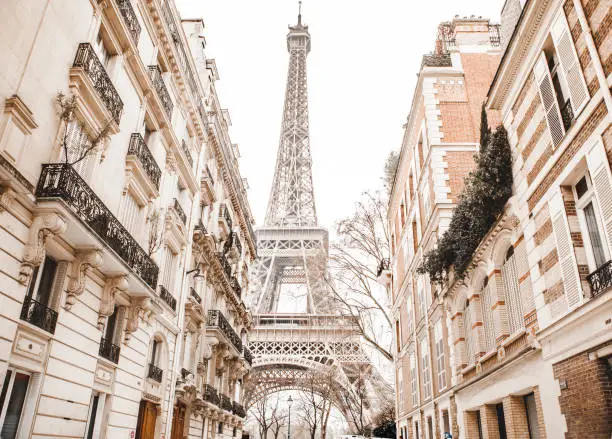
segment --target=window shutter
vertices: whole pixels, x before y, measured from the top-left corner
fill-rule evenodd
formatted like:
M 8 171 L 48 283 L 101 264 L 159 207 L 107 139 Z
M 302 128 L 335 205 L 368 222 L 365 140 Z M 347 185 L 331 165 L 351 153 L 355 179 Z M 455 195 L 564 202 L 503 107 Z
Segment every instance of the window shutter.
M 612 248 L 612 181 L 610 173 L 610 169 L 604 148 L 600 140 L 598 141 L 588 154 L 587 159 L 588 166 L 591 174 L 593 186 L 596 194 L 598 203 L 601 213 L 601 217 L 607 240 L 608 249 Z
M 549 202 L 549 208 L 556 242 L 559 261 L 565 293 L 570 308 L 581 302 L 582 298 L 581 285 L 576 263 L 574 250 L 564 209 L 564 205 L 561 193 L 558 190 Z
M 583 76 L 578 58 L 566 20 L 562 10 L 553 24 L 551 31 L 551 35 L 554 43 L 562 70 L 569 90 L 570 98 L 574 114 L 578 113 L 586 103 L 589 97 L 587 85 Z
M 538 85 L 541 101 L 543 105 L 548 126 L 555 147 L 561 142 L 565 133 L 555 93 L 552 85 L 552 81 L 544 53 L 542 51 L 534 67 L 534 74 Z

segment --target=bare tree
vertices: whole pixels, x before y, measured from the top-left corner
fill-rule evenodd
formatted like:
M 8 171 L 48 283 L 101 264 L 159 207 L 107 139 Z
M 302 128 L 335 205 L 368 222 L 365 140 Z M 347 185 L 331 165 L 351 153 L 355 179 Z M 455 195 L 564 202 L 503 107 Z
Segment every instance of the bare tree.
M 153 209 L 148 216 L 147 220 L 150 224 L 148 239 L 148 254 L 151 255 L 157 251 L 161 246 L 163 242 L 164 225 L 162 220 L 161 209 Z
M 288 415 L 285 411 L 279 408 L 279 394 L 277 394 L 275 407 L 272 411 L 271 418 L 270 429 L 272 433 L 274 439 L 278 439 L 281 430 L 285 425 Z
M 251 407 L 250 412 L 252 419 L 254 419 L 257 424 L 260 439 L 267 439 L 268 431 L 270 430 L 272 423 L 272 419 L 271 412 L 269 409 L 269 399 L 267 395 L 265 395 L 260 399 Z
M 349 420 L 355 427 L 354 433 L 360 435 L 367 436 L 371 436 L 371 428 L 370 421 L 368 417 L 368 411 L 370 407 L 370 396 L 367 387 L 367 382 L 365 374 L 360 371 L 359 375 L 351 378 L 352 386 L 343 391 L 340 396 L 348 414 Z
M 308 430 L 311 439 L 315 439 L 317 430 L 321 431 L 321 439 L 325 439 L 327 431 L 327 424 L 336 393 L 335 382 L 335 369 L 331 367 L 327 367 L 319 370 L 309 370 L 302 382 L 302 390 L 300 394 L 298 417 Z
M 399 158 L 400 154 L 396 151 L 391 151 L 388 156 L 385 163 L 384 168 L 384 176 L 383 174 L 384 185 L 388 194 L 390 194 L 395 180 L 395 176 L 399 162 Z

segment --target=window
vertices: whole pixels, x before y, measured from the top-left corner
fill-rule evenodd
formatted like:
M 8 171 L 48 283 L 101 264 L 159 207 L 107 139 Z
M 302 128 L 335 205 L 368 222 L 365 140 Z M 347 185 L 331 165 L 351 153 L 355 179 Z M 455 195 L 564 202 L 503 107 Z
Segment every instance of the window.
M 608 259 L 606 255 L 607 251 L 604 245 L 604 241 L 601 226 L 595 205 L 595 198 L 591 180 L 589 175 L 585 174 L 574 186 L 574 191 L 576 199 L 576 208 L 579 213 L 581 223 L 586 233 L 583 233 L 583 237 L 586 243 L 587 257 L 592 268 L 596 269 L 603 265 Z
M 114 344 L 116 340 L 116 333 L 118 308 L 116 305 L 113 312 L 107 319 L 105 331 L 105 339 Z
M 163 271 L 161 280 L 161 284 L 165 287 L 173 294 L 173 290 L 175 274 L 175 269 L 177 256 L 174 254 L 168 245 L 164 245 L 164 251 L 162 256 L 163 260 Z
M 483 439 L 482 426 L 481 414 L 479 410 L 475 411 L 477 423 L 478 435 L 479 439 Z
M 222 434 L 223 432 L 223 424 L 222 422 L 218 422 L 217 427 L 218 425 L 217 432 L 218 434 Z
M 481 305 L 483 318 L 484 338 L 484 346 L 485 352 L 491 351 L 495 345 L 495 338 L 494 323 L 492 311 L 491 295 L 487 277 L 485 278 L 481 290 Z
M 431 386 L 430 367 L 429 348 L 428 344 L 427 337 L 424 337 L 421 341 L 420 345 L 421 353 L 422 365 L 423 383 L 424 399 L 428 399 L 431 395 L 432 391 Z
M 157 339 L 154 339 L 153 341 L 151 353 L 151 364 L 156 365 L 154 366 L 159 366 L 160 362 L 161 348 L 161 341 Z
M 399 208 L 400 212 L 401 227 L 403 228 L 405 224 L 405 204 L 404 200 L 402 200 Z
M 92 159 L 96 152 L 92 147 L 92 139 L 85 130 L 82 123 L 76 120 L 71 120 L 66 127 L 66 149 L 61 144 L 62 152 L 62 161 L 66 161 L 71 164 L 73 168 L 78 172 L 81 177 L 86 178 L 89 166 L 93 161 Z
M 427 423 L 428 435 L 428 439 L 434 439 L 433 424 L 432 417 L 430 416 L 428 417 L 427 418 Z
M 502 403 L 498 403 L 495 407 L 497 420 L 498 424 L 499 438 L 502 439 L 507 439 L 507 436 L 505 422 L 505 416 L 504 412 L 503 405 Z
M 30 379 L 30 375 L 13 369 L 9 368 L 6 375 L 0 396 L 0 424 L 2 427 L 0 431 L 0 438 L 5 439 L 15 439 L 17 435 Z
M 237 428 L 235 427 L 233 427 L 232 433 L 232 437 L 236 437 L 237 433 Z
M 475 360 L 476 347 L 472 329 L 472 318 L 471 313 L 470 304 L 469 300 L 466 300 L 463 312 L 464 322 L 464 329 L 466 352 L 466 360 L 468 365 L 471 365 Z
M 138 242 L 142 244 L 144 219 L 144 209 L 130 192 L 126 192 L 122 199 L 122 203 L 120 213 L 121 222 L 130 233 Z
M 412 294 L 408 294 L 407 297 L 406 303 L 407 315 L 407 322 L 408 333 L 412 332 L 413 328 L 413 311 Z
M 98 408 L 100 400 L 100 395 L 96 393 L 92 397 L 90 405 L 90 410 L 88 420 L 87 432 L 86 439 L 94 439 L 94 430 L 96 425 L 96 421 L 98 413 Z
M 104 38 L 102 28 L 98 33 L 96 40 L 94 44 L 94 50 L 100 61 L 104 66 L 106 69 L 112 56 L 108 50 L 104 42 Z
M 524 323 L 518 279 L 516 268 L 516 264 L 514 252 L 514 248 L 510 246 L 506 254 L 505 261 L 502 267 L 502 277 L 504 285 L 508 318 L 509 329 L 510 335 L 515 333 L 524 327 Z
M 415 436 L 417 439 L 421 439 L 420 433 L 419 430 L 419 422 L 417 421 L 415 421 Z
M 527 422 L 529 431 L 529 439 L 539 439 L 540 437 L 539 426 L 537 412 L 536 402 L 534 392 L 529 394 L 523 397 L 526 411 Z
M 50 300 L 53 287 L 53 283 L 57 269 L 57 263 L 53 258 L 46 256 L 42 264 L 34 269 L 27 295 L 29 297 L 36 301 L 44 307 L 48 307 Z
M 446 372 L 445 365 L 444 342 L 442 321 L 443 320 L 439 319 L 434 326 L 434 339 L 435 343 L 436 363 L 437 368 L 438 388 L 440 390 L 446 388 Z
M 420 275 L 417 281 L 417 294 L 418 300 L 419 314 L 418 321 L 425 316 L 427 312 L 427 307 L 425 294 L 423 282 L 423 277 L 424 276 Z
M 401 333 L 400 324 L 398 320 L 395 321 L 396 335 L 396 340 L 397 352 L 400 352 L 401 348 Z
M 412 228 L 413 248 L 413 253 L 416 254 L 418 247 L 418 241 L 419 243 L 417 232 L 417 225 L 416 220 L 413 220 L 412 223 Z
M 401 363 L 400 363 L 398 367 L 396 372 L 397 374 L 397 378 L 398 400 L 398 404 L 402 409 L 404 404 L 403 382 L 403 371 Z
M 450 435 L 450 423 L 449 414 L 448 410 L 442 410 L 442 420 L 443 434 L 445 433 L 449 433 Z
M 411 353 L 409 357 L 410 370 L 411 384 L 411 388 L 412 406 L 415 407 L 418 405 L 418 384 L 417 377 L 416 362 L 414 353 Z

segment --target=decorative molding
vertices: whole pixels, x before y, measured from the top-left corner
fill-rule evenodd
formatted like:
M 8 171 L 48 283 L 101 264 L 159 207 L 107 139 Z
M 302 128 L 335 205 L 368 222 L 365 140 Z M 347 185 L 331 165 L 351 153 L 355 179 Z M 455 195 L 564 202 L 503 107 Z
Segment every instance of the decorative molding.
M 128 344 L 132 334 L 138 329 L 140 319 L 147 322 L 151 321 L 153 312 L 153 308 L 151 299 L 145 296 L 144 298 L 134 299 L 127 312 L 125 335 L 124 340 L 124 344 Z
M 19 274 L 19 282 L 24 285 L 28 283 L 32 275 L 34 268 L 39 266 L 44 260 L 46 253 L 45 245 L 48 238 L 65 232 L 67 228 L 67 224 L 64 218 L 56 213 L 44 213 L 36 216 L 33 221 L 28 233 L 28 242 L 24 249 L 24 254 Z
M 15 191 L 8 186 L 0 186 L 0 214 L 10 208 L 15 199 L 17 195 Z
M 35 120 L 32 112 L 29 108 L 18 95 L 13 95 L 5 100 L 4 107 L 4 113 L 10 115 L 23 133 L 28 135 L 31 134 L 34 129 L 39 128 Z
M 177 171 L 177 161 L 175 155 L 172 150 L 168 150 L 167 152 L 166 159 L 166 170 L 171 174 L 175 174 Z
M 101 332 L 104 328 L 105 318 L 113 314 L 116 301 L 116 294 L 119 292 L 125 292 L 128 287 L 127 275 L 124 274 L 107 279 L 104 287 L 100 307 L 97 327 Z
M 81 295 L 85 288 L 85 280 L 87 274 L 91 268 L 99 268 L 102 262 L 103 256 L 102 251 L 95 249 L 94 250 L 78 251 L 76 259 L 72 262 L 71 267 L 70 280 L 68 285 L 66 298 L 64 307 L 68 312 L 76 301 L 76 296 Z

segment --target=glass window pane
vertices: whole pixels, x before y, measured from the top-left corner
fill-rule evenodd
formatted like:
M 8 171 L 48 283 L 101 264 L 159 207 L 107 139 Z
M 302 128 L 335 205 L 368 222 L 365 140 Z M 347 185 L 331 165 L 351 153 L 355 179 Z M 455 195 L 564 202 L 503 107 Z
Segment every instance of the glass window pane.
M 583 210 L 590 240 L 593 254 L 597 268 L 598 268 L 606 262 L 602 241 L 596 219 L 594 207 L 592 203 L 590 203 L 585 206 Z
M 12 371 L 8 370 L 6 375 L 0 396 L 0 416 L 4 408 L 4 404 L 6 396 L 8 392 L 8 388 L 10 383 L 10 380 L 12 375 Z
M 38 289 L 36 295 L 35 299 L 43 305 L 48 307 L 52 287 L 57 267 L 57 263 L 53 258 L 45 257 L 44 265 Z
M 530 437 L 530 439 L 539 439 L 540 437 L 535 397 L 533 393 L 524 396 L 524 401 Z
M 1 439 L 15 439 L 17 432 L 25 398 L 26 396 L 30 376 L 20 373 L 16 373 L 11 394 L 8 403 L 6 414 L 0 435 Z
M 87 435 L 87 439 L 92 439 L 93 437 L 94 430 L 97 412 L 98 409 L 99 395 L 94 395 L 92 401 L 90 414 L 88 430 Z

